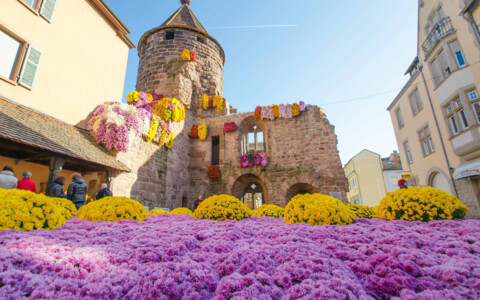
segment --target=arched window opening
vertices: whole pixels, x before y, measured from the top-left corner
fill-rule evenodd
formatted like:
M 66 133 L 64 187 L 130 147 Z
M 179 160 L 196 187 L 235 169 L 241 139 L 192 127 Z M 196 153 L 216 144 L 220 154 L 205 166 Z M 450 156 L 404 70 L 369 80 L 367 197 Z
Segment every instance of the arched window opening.
M 254 124 L 242 138 L 242 154 L 245 154 L 265 151 L 265 145 L 264 132 L 255 125 Z
M 250 183 L 245 189 L 243 195 L 240 200 L 245 203 L 250 209 L 256 209 L 263 205 L 263 190 L 260 185 L 254 183 Z

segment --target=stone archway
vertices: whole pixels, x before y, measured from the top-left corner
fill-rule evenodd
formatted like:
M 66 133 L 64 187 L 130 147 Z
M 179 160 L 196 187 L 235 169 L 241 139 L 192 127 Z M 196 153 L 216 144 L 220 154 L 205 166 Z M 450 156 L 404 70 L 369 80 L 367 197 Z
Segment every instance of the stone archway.
M 233 185 L 232 190 L 232 195 L 236 197 L 246 204 L 250 209 L 255 209 L 266 203 L 267 195 L 267 190 L 265 185 L 263 181 L 257 176 L 253 174 L 245 174 L 237 178 Z
M 307 183 L 297 183 L 293 185 L 287 190 L 286 197 L 286 203 L 288 204 L 289 201 L 295 196 L 301 194 L 307 194 L 307 193 L 311 194 L 315 193 L 319 193 L 318 189 L 312 185 Z

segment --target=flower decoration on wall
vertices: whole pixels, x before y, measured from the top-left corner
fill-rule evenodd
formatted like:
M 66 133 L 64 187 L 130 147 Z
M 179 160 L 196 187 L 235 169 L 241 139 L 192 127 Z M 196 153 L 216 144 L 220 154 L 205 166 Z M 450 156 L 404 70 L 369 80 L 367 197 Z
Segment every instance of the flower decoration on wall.
M 199 138 L 198 131 L 198 126 L 196 125 L 192 125 L 190 136 L 193 138 Z
M 173 133 L 170 133 L 167 138 L 165 144 L 165 146 L 169 149 L 171 149 L 173 147 L 174 141 L 175 138 Z
M 266 167 L 269 163 L 269 159 L 266 153 L 262 152 L 263 153 L 245 154 L 240 157 L 240 165 L 242 168 L 246 168 L 258 166 Z
M 204 94 L 203 94 L 201 98 L 202 106 L 203 110 L 208 110 L 209 108 L 209 99 L 208 95 Z
M 203 141 L 204 140 L 206 139 L 208 133 L 207 132 L 207 125 L 203 124 L 198 126 L 198 133 L 199 139 Z
M 256 107 L 254 114 L 255 120 L 269 120 L 271 121 L 277 118 L 291 119 L 300 115 L 300 113 L 306 111 L 306 106 L 304 102 L 300 100 L 299 104 L 295 103 L 293 105 L 287 104 L 283 104 L 270 106 Z
M 213 99 L 213 104 L 212 102 L 213 108 L 214 106 L 217 110 L 222 111 L 223 109 L 223 102 L 224 102 L 222 97 L 218 95 L 215 95 Z
M 146 141 L 153 141 L 154 138 L 156 134 L 158 126 L 158 120 L 156 118 L 152 118 L 151 123 L 151 125 L 148 133 L 146 137 L 145 138 Z
M 191 53 L 188 49 L 184 49 L 181 55 L 183 61 L 191 61 Z
M 127 102 L 130 103 L 138 102 L 139 98 L 139 92 L 137 91 L 134 91 L 130 92 L 127 96 Z
M 228 122 L 224 123 L 224 133 L 235 132 L 237 129 L 237 124 L 236 126 L 235 122 Z
M 261 120 L 262 116 L 262 108 L 259 106 L 257 106 L 254 113 L 254 119 L 257 120 Z
M 141 123 L 137 109 L 133 106 L 116 102 L 109 102 L 109 103 L 97 106 L 87 125 L 87 129 L 91 131 L 97 143 L 104 144 L 107 149 L 125 152 L 131 147 L 138 144 L 139 139 L 142 133 Z
M 196 62 L 197 55 L 196 51 L 191 51 L 190 54 L 190 61 L 192 62 Z
M 207 173 L 209 178 L 213 180 L 220 181 L 221 179 L 220 171 L 219 166 L 209 166 L 208 169 Z

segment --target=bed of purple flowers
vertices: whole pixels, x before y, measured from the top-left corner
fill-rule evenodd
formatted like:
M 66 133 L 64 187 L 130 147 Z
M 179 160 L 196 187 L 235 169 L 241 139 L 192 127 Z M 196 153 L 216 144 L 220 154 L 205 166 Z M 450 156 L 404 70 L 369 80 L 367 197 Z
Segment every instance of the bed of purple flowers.
M 122 221 L 115 223 L 72 219 L 59 229 L 24 232 L 5 230 L 0 233 L 0 298 L 15 299 L 23 297 L 40 298 L 171 299 L 378 299 L 397 297 L 408 299 L 480 299 L 480 220 L 437 221 L 426 223 L 360 219 L 348 226 L 311 226 L 306 224 L 294 225 L 285 224 L 282 219 L 252 217 L 242 221 L 215 222 L 207 220 L 196 220 L 188 216 L 156 215 L 144 222 Z

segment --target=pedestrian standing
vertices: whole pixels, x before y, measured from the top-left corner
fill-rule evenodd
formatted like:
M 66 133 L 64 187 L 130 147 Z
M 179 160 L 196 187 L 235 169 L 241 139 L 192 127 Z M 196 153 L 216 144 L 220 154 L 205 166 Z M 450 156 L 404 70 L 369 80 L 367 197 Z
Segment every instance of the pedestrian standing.
M 52 183 L 47 187 L 46 194 L 47 196 L 57 198 L 64 198 L 68 197 L 64 194 L 63 190 L 63 186 L 64 186 L 66 181 L 65 177 L 61 176 L 60 176 Z
M 202 196 L 199 196 L 194 202 L 194 210 L 196 210 L 198 206 L 202 203 L 203 199 Z
M 87 186 L 84 182 L 80 174 L 76 173 L 75 172 L 72 176 L 72 182 L 69 186 L 67 192 L 67 198 L 72 201 L 75 205 L 78 210 L 81 206 L 85 205 L 87 190 Z
M 29 171 L 26 171 L 22 173 L 22 177 L 24 177 L 19 181 L 18 182 L 18 186 L 17 188 L 21 190 L 27 190 L 36 193 L 36 186 L 34 182 L 30 179 L 32 175 L 33 174 Z
M 14 173 L 13 168 L 10 166 L 6 165 L 0 173 L 0 188 L 7 189 L 16 189 L 18 185 L 18 179 L 13 175 Z
M 398 181 L 398 185 L 400 189 L 407 189 L 408 187 L 407 182 L 403 179 L 401 179 Z
M 101 188 L 101 190 L 97 193 L 96 198 L 96 200 L 99 200 L 103 198 L 108 196 L 112 196 L 112 192 L 108 189 L 108 187 L 106 183 L 102 183 Z

